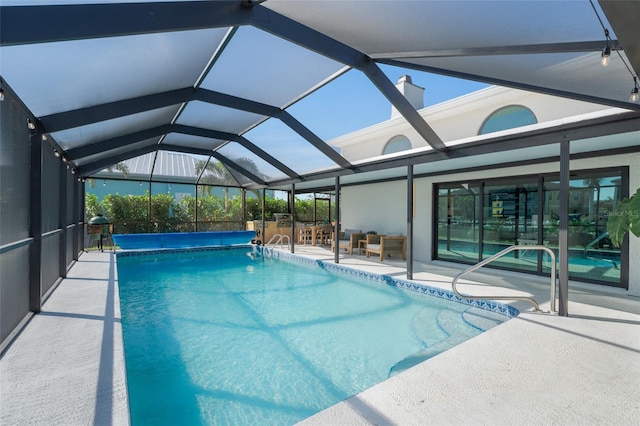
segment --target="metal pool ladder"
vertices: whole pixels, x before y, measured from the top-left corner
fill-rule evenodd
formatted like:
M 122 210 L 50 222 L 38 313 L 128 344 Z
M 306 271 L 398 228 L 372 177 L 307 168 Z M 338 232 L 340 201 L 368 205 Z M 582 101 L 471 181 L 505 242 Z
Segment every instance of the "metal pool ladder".
M 461 294 L 456 287 L 456 282 L 463 276 L 480 268 L 513 251 L 520 250 L 534 250 L 547 252 L 551 258 L 551 291 L 550 306 L 551 312 L 557 312 L 556 305 L 556 257 L 554 252 L 549 248 L 543 245 L 515 245 L 509 247 L 486 259 L 472 266 L 454 277 L 452 283 L 452 289 L 457 296 L 463 299 L 479 299 L 502 300 L 522 300 L 527 301 L 533 304 L 536 311 L 541 311 L 538 304 L 533 298 L 524 296 L 470 296 Z
M 265 244 L 265 248 L 269 246 L 274 247 L 278 244 L 280 244 L 280 248 L 283 248 L 283 245 L 286 239 L 287 248 L 288 247 L 290 246 L 290 239 L 289 235 L 283 234 L 276 234 Z

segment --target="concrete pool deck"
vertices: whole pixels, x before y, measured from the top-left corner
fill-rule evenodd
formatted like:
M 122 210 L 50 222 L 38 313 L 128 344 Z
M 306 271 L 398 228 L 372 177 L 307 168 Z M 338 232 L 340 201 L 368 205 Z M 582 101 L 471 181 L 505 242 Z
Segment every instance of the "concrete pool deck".
M 625 291 L 570 283 L 569 317 L 533 312 L 527 302 L 512 303 L 522 312 L 519 316 L 423 363 L 301 422 L 305 425 L 526 424 L 635 424 L 640 416 L 640 298 L 628 296 Z M 129 420 L 115 258 L 112 253 L 91 252 L 83 254 L 45 303 L 41 314 L 34 315 L 0 360 L 0 424 L 129 425 Z M 484 269 L 469 276 L 459 290 L 476 294 L 530 294 L 540 301 L 543 310 L 549 310 L 549 278 Z M 453 264 L 434 262 L 414 264 L 414 281 L 450 290 L 451 278 L 464 268 Z M 354 255 L 341 255 L 340 264 L 400 278 L 407 278 L 403 262 L 385 261 Z M 324 247 L 296 246 L 296 254 L 332 262 L 333 254 Z M 501 286 L 499 292 L 486 283 Z

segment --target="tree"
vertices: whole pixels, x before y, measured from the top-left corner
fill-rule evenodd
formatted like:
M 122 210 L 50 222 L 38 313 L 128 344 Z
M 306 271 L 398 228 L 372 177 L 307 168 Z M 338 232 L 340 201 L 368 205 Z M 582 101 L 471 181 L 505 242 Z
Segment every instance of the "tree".
M 128 167 L 125 163 L 122 162 L 111 165 L 105 169 L 110 173 L 117 171 L 122 173 L 124 178 L 127 179 L 129 176 L 130 171 Z M 95 185 L 95 179 L 93 178 L 89 178 L 88 181 L 90 189 L 94 189 Z
M 102 208 L 98 200 L 97 194 L 87 193 L 85 197 L 85 206 L 86 216 L 87 220 L 88 220 L 94 217 L 99 213 L 102 213 Z
M 148 232 L 148 224 L 149 196 L 147 191 L 147 195 L 128 195 L 122 196 L 118 194 L 109 194 L 104 197 L 100 206 L 103 214 L 116 226 L 117 233 L 127 233 Z
M 628 198 L 623 199 L 609 215 L 607 226 L 607 230 L 612 243 L 616 247 L 620 247 L 626 233 L 630 231 L 635 237 L 640 237 L 640 188 L 638 188 L 635 194 Z
M 194 166 L 195 171 L 198 176 L 202 175 L 199 181 L 200 184 L 205 184 L 223 186 L 225 193 L 225 212 L 229 211 L 229 186 L 238 186 L 239 183 L 227 167 L 222 163 L 218 161 L 198 160 Z M 241 157 L 234 161 L 239 166 L 255 175 L 260 177 L 260 173 L 257 166 L 251 158 Z M 211 196 L 211 186 L 205 186 L 204 192 Z M 257 198 L 260 199 L 259 193 Z M 266 179 L 266 176 L 261 177 Z
M 213 185 L 219 185 L 224 187 L 225 195 L 225 211 L 228 211 L 229 189 L 228 190 L 229 185 L 237 186 L 238 183 L 229 171 L 221 162 L 200 160 L 195 165 L 195 171 L 198 176 L 202 175 L 198 183 L 203 183 Z M 205 193 L 210 196 L 211 194 L 211 186 L 204 186 Z

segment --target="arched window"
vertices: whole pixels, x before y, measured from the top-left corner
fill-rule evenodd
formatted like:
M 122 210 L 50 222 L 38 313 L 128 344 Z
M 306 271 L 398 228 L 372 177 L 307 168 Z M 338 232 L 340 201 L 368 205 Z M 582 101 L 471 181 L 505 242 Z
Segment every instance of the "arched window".
M 396 135 L 390 139 L 386 144 L 383 150 L 382 154 L 384 155 L 411 149 L 412 148 L 410 140 L 406 136 L 402 135 Z
M 537 123 L 537 119 L 532 111 L 527 107 L 520 105 L 512 105 L 503 107 L 495 111 L 485 120 L 480 129 L 479 133 L 480 135 L 489 133 L 528 125 Z

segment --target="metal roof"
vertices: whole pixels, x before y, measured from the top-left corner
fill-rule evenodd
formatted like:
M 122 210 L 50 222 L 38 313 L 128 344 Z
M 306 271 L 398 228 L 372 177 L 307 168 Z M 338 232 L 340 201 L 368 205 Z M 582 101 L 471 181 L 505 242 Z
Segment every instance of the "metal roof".
M 228 1 L 189 1 L 3 0 L 0 10 L 0 77 L 3 90 L 18 97 L 36 121 L 36 133 L 48 133 L 50 143 L 62 150 L 81 175 L 90 176 L 114 164 L 140 156 L 167 169 L 152 172 L 194 182 L 208 174 L 167 167 L 181 160 L 150 160 L 154 152 L 167 151 L 193 156 L 187 168 L 205 160 L 224 164 L 238 186 L 282 188 L 292 183 L 307 188 L 325 186 L 334 175 L 346 176 L 347 183 L 402 175 L 407 164 L 422 164 L 425 172 L 455 167 L 461 161 L 471 167 L 488 160 L 482 155 L 509 150 L 517 139 L 520 158 L 549 155 L 543 147 L 559 137 L 591 138 L 637 130 L 640 105 L 628 100 L 640 62 L 640 2 L 617 1 L 339 1 L 240 0 Z M 431 73 L 561 96 L 629 110 L 624 113 L 591 118 L 587 123 L 567 123 L 525 134 L 503 135 L 462 144 L 445 143 L 394 85 L 394 69 Z M 388 111 L 393 106 L 424 141 L 423 150 L 351 164 L 326 142 L 375 119 L 359 113 L 358 90 Z M 598 64 L 605 43 L 612 49 L 612 61 L 606 68 Z M 517 161 L 513 153 L 503 161 Z

